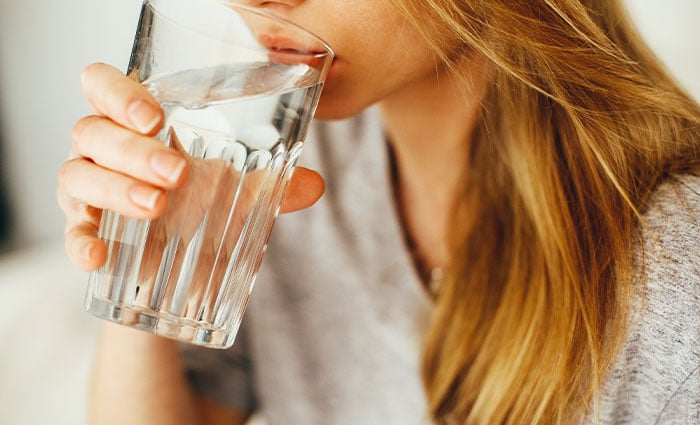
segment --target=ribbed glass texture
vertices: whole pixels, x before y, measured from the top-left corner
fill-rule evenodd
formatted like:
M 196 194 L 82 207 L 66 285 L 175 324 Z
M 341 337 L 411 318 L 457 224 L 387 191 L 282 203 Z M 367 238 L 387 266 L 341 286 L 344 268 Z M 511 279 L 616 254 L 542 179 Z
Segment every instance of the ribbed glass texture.
M 86 303 L 87 310 L 98 317 L 175 339 L 221 349 L 233 344 L 287 185 L 301 150 L 308 125 L 316 106 L 332 55 L 323 42 L 293 26 L 250 9 L 208 0 L 152 0 L 144 3 L 128 73 L 146 86 L 164 108 L 165 124 L 157 138 L 188 160 L 187 174 L 181 186 L 168 193 L 168 210 L 155 220 L 139 220 L 104 211 L 99 234 L 108 246 L 108 259 L 105 265 L 90 275 Z

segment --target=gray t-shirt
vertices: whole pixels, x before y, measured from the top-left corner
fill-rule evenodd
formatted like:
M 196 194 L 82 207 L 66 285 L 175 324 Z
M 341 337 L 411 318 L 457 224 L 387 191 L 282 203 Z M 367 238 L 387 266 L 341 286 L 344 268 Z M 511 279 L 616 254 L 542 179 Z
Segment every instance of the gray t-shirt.
M 269 424 L 319 424 L 408 425 L 429 423 L 419 370 L 421 341 L 429 320 L 431 301 L 417 275 L 404 240 L 392 194 L 386 146 L 377 113 L 372 109 L 351 120 L 313 124 L 304 152 L 302 164 L 320 171 L 326 180 L 326 194 L 310 209 L 279 217 L 236 344 L 227 351 L 185 346 L 184 357 L 190 382 L 199 393 L 218 402 L 261 412 Z M 645 240 L 649 295 L 635 316 L 626 345 L 603 388 L 601 411 L 601 424 L 700 424 L 700 178 L 687 176 L 680 184 L 661 187 L 645 219 L 654 236 Z

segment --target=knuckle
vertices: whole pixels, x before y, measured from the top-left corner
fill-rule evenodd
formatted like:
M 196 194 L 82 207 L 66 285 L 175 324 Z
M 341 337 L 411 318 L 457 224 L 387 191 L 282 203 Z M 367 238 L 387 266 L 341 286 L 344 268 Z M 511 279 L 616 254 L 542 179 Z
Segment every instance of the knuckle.
M 104 68 L 105 64 L 100 62 L 96 62 L 88 65 L 83 68 L 80 75 L 80 80 L 84 88 L 87 84 L 90 80 L 94 73 Z
M 79 250 L 80 246 L 79 241 L 79 228 L 76 226 L 72 226 L 74 227 L 67 228 L 64 235 L 64 249 L 65 253 L 70 260 L 75 262 L 80 260 Z
M 83 152 L 83 147 L 85 131 L 101 119 L 98 117 L 93 115 L 89 115 L 82 118 L 77 121 L 72 130 L 72 147 L 74 152 L 80 154 Z
M 70 180 L 75 170 L 75 168 L 81 160 L 80 158 L 74 158 L 76 159 L 71 159 L 63 163 L 59 168 L 57 178 L 59 184 L 59 188 L 65 187 Z

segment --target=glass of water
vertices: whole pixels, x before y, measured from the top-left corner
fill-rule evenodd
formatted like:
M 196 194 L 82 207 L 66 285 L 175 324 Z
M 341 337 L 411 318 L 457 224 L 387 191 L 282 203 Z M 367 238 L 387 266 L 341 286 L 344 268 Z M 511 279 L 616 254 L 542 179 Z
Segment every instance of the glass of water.
M 182 186 L 169 194 L 170 203 L 164 215 L 154 220 L 136 220 L 105 210 L 98 234 L 108 245 L 108 260 L 104 266 L 90 274 L 85 308 L 95 316 L 178 340 L 216 348 L 232 346 L 286 188 L 299 155 L 334 54 L 323 41 L 298 26 L 258 9 L 221 0 L 144 0 L 128 72 L 154 95 L 165 112 L 165 125 L 156 137 L 168 146 L 183 153 L 189 161 L 189 172 Z

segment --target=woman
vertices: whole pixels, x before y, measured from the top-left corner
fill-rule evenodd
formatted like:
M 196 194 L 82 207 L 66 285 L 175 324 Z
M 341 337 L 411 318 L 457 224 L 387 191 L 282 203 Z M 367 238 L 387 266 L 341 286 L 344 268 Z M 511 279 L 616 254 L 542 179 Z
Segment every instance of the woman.
M 238 342 L 227 352 L 186 348 L 183 353 L 170 341 L 105 325 L 95 368 L 91 417 L 95 423 L 242 423 L 252 410 L 262 411 L 270 423 L 302 423 L 633 424 L 694 423 L 700 420 L 700 255 L 700 107 L 673 82 L 633 30 L 618 0 L 402 0 L 338 2 L 288 0 L 250 3 L 271 10 L 321 35 L 338 53 L 317 112 L 317 119 L 350 119 L 316 125 L 304 155 L 325 178 L 328 192 L 315 207 L 280 219 Z M 134 217 L 157 217 L 166 206 L 166 191 L 183 180 L 183 160 L 150 137 L 162 126 L 162 112 L 146 91 L 109 66 L 98 64 L 86 68 L 82 77 L 85 94 L 97 115 L 80 120 L 73 131 L 73 158 L 61 168 L 58 199 L 67 216 L 66 249 L 73 262 L 90 271 L 105 261 L 105 247 L 95 236 L 101 209 L 109 208 Z M 284 207 L 289 211 L 310 206 L 324 188 L 316 172 L 299 168 Z

